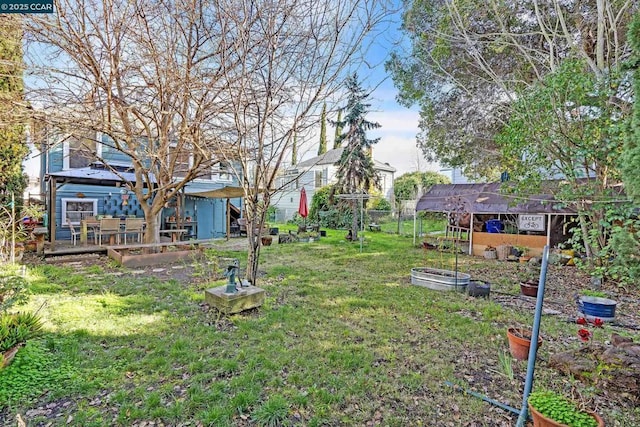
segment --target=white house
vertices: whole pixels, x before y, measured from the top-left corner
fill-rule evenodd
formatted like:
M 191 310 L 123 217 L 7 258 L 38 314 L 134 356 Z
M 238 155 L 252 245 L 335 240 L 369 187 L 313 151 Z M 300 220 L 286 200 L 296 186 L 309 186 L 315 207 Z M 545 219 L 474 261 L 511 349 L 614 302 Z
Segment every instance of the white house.
M 301 162 L 291 167 L 287 168 L 277 183 L 278 192 L 272 197 L 272 205 L 276 207 L 276 221 L 283 222 L 292 218 L 298 210 L 300 197 L 300 191 L 304 186 L 309 206 L 316 190 L 337 181 L 337 164 L 343 152 L 343 148 L 331 149 L 323 154 Z M 386 163 L 374 160 L 374 166 L 379 175 L 381 191 L 385 198 L 391 202 L 393 198 L 393 185 L 395 168 Z

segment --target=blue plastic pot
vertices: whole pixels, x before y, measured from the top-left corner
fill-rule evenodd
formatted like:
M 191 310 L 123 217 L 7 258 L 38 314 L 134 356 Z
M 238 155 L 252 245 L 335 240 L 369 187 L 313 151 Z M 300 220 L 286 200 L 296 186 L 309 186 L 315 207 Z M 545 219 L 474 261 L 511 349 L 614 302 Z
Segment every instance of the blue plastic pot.
M 599 297 L 587 296 L 581 296 L 577 302 L 579 312 L 585 315 L 588 320 L 593 320 L 598 318 L 604 321 L 611 321 L 614 319 L 617 302 L 609 299 Z

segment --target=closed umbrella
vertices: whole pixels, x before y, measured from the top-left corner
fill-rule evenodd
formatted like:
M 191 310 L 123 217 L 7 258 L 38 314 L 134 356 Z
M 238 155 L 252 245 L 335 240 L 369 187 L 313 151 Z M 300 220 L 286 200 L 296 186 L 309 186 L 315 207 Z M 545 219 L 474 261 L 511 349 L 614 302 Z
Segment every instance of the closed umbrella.
M 303 217 L 305 226 L 306 226 L 306 218 L 308 215 L 307 199 L 306 192 L 304 186 L 301 190 L 300 195 L 299 207 L 298 211 L 299 215 Z

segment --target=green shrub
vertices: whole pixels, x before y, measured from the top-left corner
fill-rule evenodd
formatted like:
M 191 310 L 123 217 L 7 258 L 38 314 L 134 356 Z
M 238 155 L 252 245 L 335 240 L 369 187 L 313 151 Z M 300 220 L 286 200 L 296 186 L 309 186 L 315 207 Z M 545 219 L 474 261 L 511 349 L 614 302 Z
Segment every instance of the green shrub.
M 18 344 L 26 342 L 29 339 L 36 337 L 42 331 L 42 324 L 39 316 L 32 313 L 25 313 L 9 314 L 5 313 L 0 315 L 0 352 L 6 351 Z
M 24 277 L 10 274 L 0 276 L 0 313 L 4 312 L 14 305 L 25 302 L 27 298 L 27 282 Z

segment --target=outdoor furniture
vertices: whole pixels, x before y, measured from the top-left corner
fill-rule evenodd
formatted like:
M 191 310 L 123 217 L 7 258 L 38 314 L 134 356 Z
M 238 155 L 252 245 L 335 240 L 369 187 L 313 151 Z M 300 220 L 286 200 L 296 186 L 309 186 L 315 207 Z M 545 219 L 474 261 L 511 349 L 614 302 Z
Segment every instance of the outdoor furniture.
M 76 231 L 70 219 L 67 219 L 67 224 L 69 228 L 71 235 L 72 242 L 75 247 L 76 245 L 78 236 L 80 236 L 80 232 Z
M 369 226 L 370 231 L 381 231 L 381 227 L 380 225 L 375 223 L 370 223 Z
M 180 236 L 188 231 L 187 229 L 178 229 L 172 228 L 174 229 L 167 229 L 159 230 L 159 234 L 169 234 L 171 237 L 171 242 L 176 242 L 181 240 Z
M 94 217 L 88 217 L 80 221 L 80 242 L 83 246 L 87 244 L 88 236 L 93 235 L 94 240 L 94 244 L 98 245 L 99 230 L 100 226 L 100 222 Z
M 124 244 L 127 245 L 127 235 L 131 235 L 135 236 L 135 242 L 142 243 L 142 237 L 144 232 L 145 222 L 144 218 L 125 218 L 125 226 L 123 234 L 124 238 Z
M 230 231 L 230 237 L 235 237 L 240 236 L 240 227 L 237 222 L 233 221 L 230 225 L 229 229 Z
M 119 238 L 121 233 L 120 224 L 120 218 L 104 218 L 100 220 L 99 233 L 99 245 L 102 245 L 103 236 L 107 236 L 109 240 L 109 244 L 114 244 L 114 242 L 119 242 Z
M 246 236 L 247 234 L 246 219 L 244 218 L 239 218 L 237 221 L 237 223 L 239 227 L 239 235 L 242 236 L 242 235 Z

